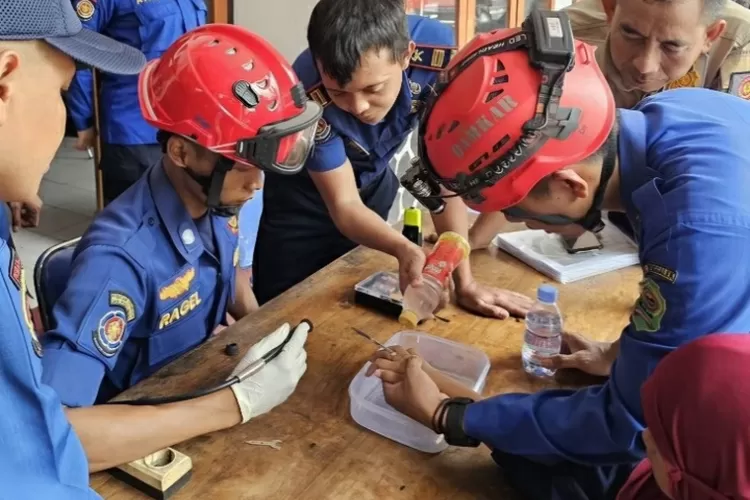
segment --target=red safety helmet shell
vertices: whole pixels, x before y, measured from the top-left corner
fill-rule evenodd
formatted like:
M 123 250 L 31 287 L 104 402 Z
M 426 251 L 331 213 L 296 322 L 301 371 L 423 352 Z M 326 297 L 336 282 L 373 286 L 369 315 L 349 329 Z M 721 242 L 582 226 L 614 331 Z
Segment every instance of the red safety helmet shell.
M 208 24 L 188 32 L 173 43 L 161 57 L 150 62 L 139 77 L 139 96 L 141 111 L 147 122 L 156 128 L 189 138 L 204 147 L 244 164 L 248 162 L 235 154 L 235 145 L 241 140 L 256 137 L 262 127 L 294 118 L 302 114 L 303 109 L 296 105 L 292 96 L 292 90 L 300 81 L 283 56 L 263 38 L 239 26 L 224 24 Z M 237 81 L 248 81 L 260 99 L 257 106 L 249 107 L 234 95 L 233 86 Z M 294 147 L 294 139 L 280 146 L 291 151 Z M 279 156 L 283 157 L 288 151 L 280 151 Z
M 535 116 L 542 72 L 531 66 L 527 50 L 521 49 L 478 58 L 459 74 L 437 98 L 425 124 L 423 148 L 435 172 L 440 178 L 454 179 L 460 174 L 468 174 L 496 160 L 513 147 L 522 135 L 522 126 Z M 478 203 L 466 202 L 470 207 L 482 212 L 498 211 L 519 203 L 540 180 L 554 172 L 581 161 L 593 154 L 603 145 L 613 125 L 616 113 L 614 100 L 606 80 L 596 62 L 593 47 L 575 40 L 575 65 L 565 76 L 560 106 L 566 108 L 578 108 L 582 111 L 578 128 L 564 140 L 550 138 L 531 158 L 491 186 L 480 191 L 485 201 Z M 489 43 L 514 36 L 520 29 L 502 29 L 477 36 L 453 58 L 447 72 L 479 48 Z

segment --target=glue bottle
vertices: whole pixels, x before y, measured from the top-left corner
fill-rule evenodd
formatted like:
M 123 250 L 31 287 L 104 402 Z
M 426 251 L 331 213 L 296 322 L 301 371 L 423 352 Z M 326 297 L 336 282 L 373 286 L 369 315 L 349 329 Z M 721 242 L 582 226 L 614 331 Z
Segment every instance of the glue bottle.
M 418 208 L 411 207 L 404 210 L 403 227 L 402 233 L 408 240 L 421 247 L 423 243 L 422 223 L 421 219 L 422 213 Z
M 432 316 L 440 302 L 441 296 L 447 285 L 452 273 L 458 266 L 470 253 L 470 247 L 465 238 L 454 232 L 446 232 L 441 235 L 432 251 L 428 257 L 422 272 L 422 285 L 417 287 L 409 286 L 404 293 L 403 308 L 399 320 L 403 324 L 415 328 L 419 322 Z

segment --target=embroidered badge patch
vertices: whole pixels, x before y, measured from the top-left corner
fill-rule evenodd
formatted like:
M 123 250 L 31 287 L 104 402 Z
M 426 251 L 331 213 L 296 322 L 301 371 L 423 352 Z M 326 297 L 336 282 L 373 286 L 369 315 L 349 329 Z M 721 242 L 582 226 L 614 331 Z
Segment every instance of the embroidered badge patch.
M 15 249 L 11 247 L 10 249 L 11 255 L 10 254 L 9 273 L 9 277 L 18 290 L 22 290 L 23 268 L 22 263 Z
M 660 278 L 672 284 L 676 283 L 677 276 L 677 272 L 660 265 L 649 263 L 643 266 L 644 276 L 652 276 Z
M 98 327 L 93 334 L 94 344 L 104 357 L 110 357 L 114 356 L 122 345 L 127 323 L 125 313 L 120 310 L 111 310 L 104 314 L 100 320 Z
M 650 278 L 646 278 L 640 283 L 641 292 L 631 316 L 631 320 L 638 331 L 655 332 L 659 330 L 661 326 L 661 321 L 667 309 L 667 305 L 658 285 L 655 281 Z
M 700 75 L 694 66 L 693 66 L 690 71 L 681 77 L 669 83 L 665 86 L 665 90 L 668 90 L 680 88 L 697 87 L 700 79 Z
M 307 91 L 308 97 L 317 103 L 324 108 L 331 102 L 330 98 L 325 90 L 320 83 L 314 87 Z
M 85 21 L 90 19 L 94 16 L 95 9 L 94 5 L 91 0 L 80 0 L 76 5 L 76 10 L 77 14 L 80 19 Z
M 239 230 L 238 227 L 238 219 L 236 215 L 234 216 L 230 217 L 227 223 L 231 233 L 234 235 L 237 235 Z
M 38 357 L 42 357 L 43 351 L 41 344 L 37 336 L 31 315 L 31 311 L 28 305 L 27 300 L 25 272 L 21 263 L 14 250 L 11 257 L 11 261 L 17 260 L 18 278 L 18 286 L 20 294 L 20 305 L 22 314 L 31 338 L 32 347 L 35 353 Z
M 325 119 L 321 118 L 318 122 L 316 126 L 315 137 L 315 142 L 323 142 L 329 139 L 331 135 L 331 126 Z
M 737 72 L 731 74 L 729 82 L 728 93 L 746 100 L 750 100 L 750 72 Z
M 418 113 L 421 110 L 423 102 L 419 100 L 413 100 L 412 99 L 411 104 L 410 114 Z
M 159 300 L 166 301 L 178 298 L 182 296 L 188 292 L 196 274 L 195 269 L 190 267 L 177 277 L 170 283 L 162 287 L 159 292 Z
M 410 81 L 409 85 L 411 94 L 414 96 L 418 95 L 421 93 L 422 87 L 418 82 Z
M 129 322 L 134 320 L 136 315 L 136 311 L 133 302 L 126 294 L 119 292 L 109 291 L 109 305 L 113 307 L 118 307 L 124 311 L 126 319 Z
M 412 66 L 428 69 L 443 69 L 448 66 L 451 59 L 455 54 L 457 50 L 445 47 L 440 47 L 426 46 L 418 45 L 412 54 L 411 61 Z

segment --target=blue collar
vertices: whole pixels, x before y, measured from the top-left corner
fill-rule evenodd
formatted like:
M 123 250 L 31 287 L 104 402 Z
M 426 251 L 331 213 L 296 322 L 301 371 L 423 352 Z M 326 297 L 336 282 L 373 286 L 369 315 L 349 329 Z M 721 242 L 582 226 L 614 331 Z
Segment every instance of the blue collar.
M 620 195 L 629 217 L 634 218 L 637 214 L 632 198 L 633 193 L 652 177 L 648 174 L 647 153 L 648 142 L 647 133 L 647 124 L 645 115 L 639 111 L 627 109 L 619 109 L 619 144 L 618 153 L 620 180 Z
M 163 225 L 164 231 L 168 233 L 174 246 L 187 261 L 193 263 L 200 257 L 205 250 L 198 230 L 191 216 L 186 209 L 181 199 L 167 176 L 162 161 L 151 169 L 149 173 L 149 185 L 153 201 Z

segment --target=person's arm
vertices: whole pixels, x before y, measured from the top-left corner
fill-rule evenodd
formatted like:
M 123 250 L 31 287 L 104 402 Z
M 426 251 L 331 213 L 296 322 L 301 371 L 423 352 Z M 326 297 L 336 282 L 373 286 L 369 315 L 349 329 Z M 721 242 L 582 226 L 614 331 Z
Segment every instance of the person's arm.
M 698 337 L 717 332 L 746 331 L 750 316 L 746 306 L 747 273 L 736 270 L 746 268 L 746 242 L 750 241 L 750 229 L 731 225 L 732 215 L 726 215 L 719 226 L 702 222 L 722 220 L 722 214 L 698 214 L 692 222 L 689 214 L 680 214 L 682 225 L 666 228 L 645 244 L 643 265 L 645 274 L 641 292 L 628 325 L 616 345 L 619 350 L 609 381 L 604 384 L 576 391 L 554 390 L 531 394 L 510 394 L 497 396 L 468 406 L 463 424 L 466 433 L 500 451 L 522 455 L 541 462 L 565 460 L 594 464 L 633 461 L 642 457 L 642 448 L 638 436 L 644 426 L 640 397 L 640 387 L 663 357 L 679 346 Z M 716 255 L 722 255 L 722 265 L 716 265 Z M 666 214 L 656 213 L 662 220 L 670 220 Z
M 145 270 L 134 261 L 126 251 L 119 247 L 95 244 L 85 248 L 76 256 L 71 264 L 71 273 L 64 290 L 56 302 L 52 311 L 53 329 L 45 333 L 41 338 L 44 348 L 42 381 L 57 391 L 64 405 L 74 407 L 90 405 L 94 403 L 105 373 L 115 367 L 121 351 L 133 331 L 140 327 L 141 319 L 147 307 L 146 292 L 148 285 Z
M 321 195 L 334 223 L 341 233 L 358 244 L 387 253 L 397 258 L 399 262 L 401 286 L 402 290 L 420 277 L 425 258 L 424 253 L 421 248 L 411 242 L 363 203 L 357 188 L 353 167 L 346 155 L 343 140 L 334 130 L 328 130 L 324 136 L 316 138 L 316 147 L 306 165 L 307 170 Z
M 238 266 L 236 268 L 235 299 L 228 307 L 228 312 L 236 321 L 257 310 L 259 306 L 251 286 L 252 270 L 251 268 L 244 269 Z
M 235 397 L 229 388 L 216 393 L 193 400 L 159 406 L 98 405 L 84 408 L 65 408 L 66 414 L 81 441 L 89 461 L 89 468 L 92 473 L 103 470 L 141 458 L 159 450 L 201 435 L 231 427 L 241 422 L 240 411 Z
M 85 140 L 90 141 L 93 137 L 94 117 L 93 99 L 94 99 L 93 78 L 92 69 L 79 69 L 75 74 L 70 86 L 65 95 L 65 99 L 71 119 L 79 135 L 91 136 Z M 105 26 L 110 22 L 113 11 L 113 6 L 111 0 L 101 0 L 89 3 L 94 7 L 92 11 L 78 10 L 79 19 L 85 28 L 98 32 L 102 32 Z

